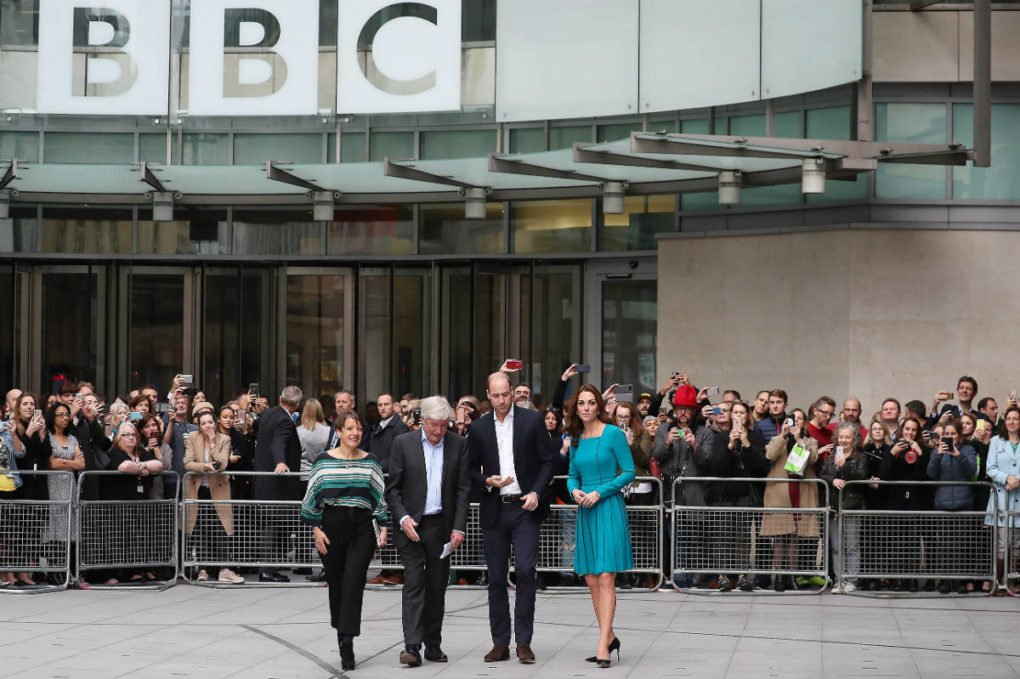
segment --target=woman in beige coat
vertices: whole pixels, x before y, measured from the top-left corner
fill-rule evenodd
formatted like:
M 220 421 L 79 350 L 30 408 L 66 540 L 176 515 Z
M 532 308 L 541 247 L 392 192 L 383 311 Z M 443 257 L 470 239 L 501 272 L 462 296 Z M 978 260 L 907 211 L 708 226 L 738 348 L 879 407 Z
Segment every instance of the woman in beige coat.
M 773 538 L 773 570 L 812 570 L 813 564 L 799 564 L 798 554 L 801 541 L 817 542 L 820 535 L 818 514 L 805 514 L 789 512 L 767 512 L 769 508 L 818 508 L 818 484 L 809 481 L 816 479 L 815 466 L 818 459 L 817 442 L 806 434 L 806 414 L 796 409 L 791 416 L 793 426 L 783 426 L 781 433 L 773 438 L 766 446 L 766 457 L 771 464 L 768 479 L 803 479 L 808 482 L 767 482 L 764 495 L 764 512 L 760 536 Z M 799 476 L 786 471 L 785 466 L 795 443 L 805 448 L 809 454 L 803 473 Z M 775 575 L 773 579 L 773 588 L 779 592 L 793 586 L 792 577 Z
M 230 438 L 218 431 L 216 422 L 211 412 L 203 412 L 198 419 L 199 431 L 191 433 L 186 440 L 185 453 L 185 468 L 190 473 L 185 479 L 185 500 L 227 501 L 231 499 L 229 477 L 224 472 L 228 465 L 231 452 Z M 218 522 L 213 517 L 208 504 L 186 503 L 185 525 L 187 534 L 192 535 L 198 526 L 197 548 L 199 561 L 221 563 L 228 557 L 227 543 L 234 532 L 232 506 L 227 502 L 214 504 Z M 220 568 L 218 576 L 220 583 L 241 584 L 245 579 L 228 568 Z M 206 570 L 200 568 L 197 581 L 209 580 Z

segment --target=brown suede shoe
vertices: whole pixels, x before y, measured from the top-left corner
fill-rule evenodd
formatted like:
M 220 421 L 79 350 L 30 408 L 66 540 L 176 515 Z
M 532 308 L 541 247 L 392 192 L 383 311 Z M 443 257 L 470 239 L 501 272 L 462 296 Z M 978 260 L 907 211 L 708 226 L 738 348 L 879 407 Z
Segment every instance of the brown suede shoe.
M 529 644 L 518 644 L 516 648 L 516 654 L 521 664 L 535 664 L 535 656 Z
M 506 645 L 494 645 L 491 651 L 484 656 L 484 662 L 492 662 L 505 661 L 509 659 L 509 647 Z

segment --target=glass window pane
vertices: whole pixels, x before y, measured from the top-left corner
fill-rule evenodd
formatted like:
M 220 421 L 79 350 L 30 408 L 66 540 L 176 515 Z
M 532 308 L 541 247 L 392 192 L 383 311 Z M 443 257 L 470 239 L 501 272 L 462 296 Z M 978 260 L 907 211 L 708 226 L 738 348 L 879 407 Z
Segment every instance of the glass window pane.
M 94 212 L 60 208 L 46 208 L 43 213 L 42 228 L 41 251 L 47 253 L 131 254 L 131 234 L 133 223 L 131 210 L 107 210 Z
M 311 221 L 311 211 L 257 210 L 248 210 L 238 209 L 234 212 L 232 253 L 240 255 L 275 255 L 294 254 L 317 255 L 323 254 L 323 228 L 321 223 Z
M 341 154 L 342 162 L 366 162 L 365 133 L 341 133 Z
M 636 392 L 654 389 L 656 374 L 655 367 L 657 320 L 657 280 L 614 280 L 602 282 L 602 384 L 633 384 Z
M 154 384 L 161 394 L 169 390 L 174 376 L 183 372 L 184 276 L 179 274 L 132 274 L 128 276 L 130 280 L 129 313 L 131 330 L 128 334 L 129 352 L 129 372 L 132 385 Z
M 344 361 L 345 323 L 345 275 L 304 275 L 294 274 L 287 277 L 286 311 L 286 384 L 299 384 L 307 395 L 333 394 L 340 386 L 347 386 Z
M 597 127 L 597 140 L 599 143 L 626 139 L 630 137 L 631 132 L 639 132 L 643 129 L 640 121 L 635 121 L 630 123 L 607 125 L 601 125 Z
M 807 125 L 807 137 L 813 139 L 847 140 L 851 138 L 851 110 L 849 106 L 821 108 L 806 111 Z M 808 203 L 855 200 L 867 198 L 867 173 L 863 173 L 853 181 L 827 181 L 825 193 L 806 195 Z
M 96 273 L 81 273 L 47 272 L 42 274 L 42 301 L 41 384 L 47 393 L 55 393 L 65 381 L 88 381 L 96 383 L 98 313 L 97 296 L 98 285 Z
M 765 136 L 766 132 L 766 120 L 764 114 L 756 114 L 752 115 L 734 116 L 729 118 L 728 122 L 730 135 L 751 136 Z
M 414 148 L 414 132 L 372 132 L 371 137 L 371 161 L 381 161 L 386 158 L 399 159 L 411 159 L 415 157 Z
M 894 140 L 921 143 L 945 144 L 947 132 L 947 109 L 945 104 L 899 103 L 878 103 L 876 107 L 875 124 L 876 140 Z M 899 163 L 880 163 L 876 175 L 876 197 L 892 199 L 944 199 L 946 195 L 946 168 L 939 166 L 915 165 Z
M 550 403 L 562 373 L 571 363 L 579 361 L 581 355 L 581 329 L 583 309 L 581 302 L 581 265 L 562 266 L 537 266 L 533 279 L 534 293 L 523 300 L 522 309 L 530 310 L 531 345 L 535 351 L 527 362 L 531 371 L 529 376 L 535 397 L 545 403 Z
M 621 214 L 603 214 L 599 241 L 599 250 L 606 251 L 656 250 L 656 234 L 674 230 L 676 203 L 675 195 L 657 195 L 655 196 L 627 196 L 624 201 L 625 212 Z
M 299 163 L 322 163 L 323 154 L 323 136 L 319 134 L 266 134 L 236 133 L 234 137 L 234 163 L 238 165 L 249 164 L 264 164 L 267 160 L 284 161 Z
M 269 384 L 262 383 L 269 375 L 261 370 L 262 341 L 267 329 L 260 327 L 260 319 L 267 317 L 263 314 L 266 278 L 265 272 L 251 269 L 240 272 L 235 269 L 212 269 L 207 272 L 202 302 L 204 306 L 204 348 L 201 386 L 207 398 L 215 404 L 223 404 L 232 399 L 235 391 L 253 382 L 259 382 L 264 393 L 277 393 Z
M 801 123 L 802 117 L 800 111 L 785 112 L 778 113 L 774 116 L 773 131 L 773 136 L 779 137 L 798 138 L 802 137 L 801 131 L 802 127 Z
M 991 118 L 991 136 L 993 168 L 976 168 L 971 166 L 953 167 L 953 197 L 958 199 L 1014 200 L 1020 197 L 1020 104 L 993 104 Z M 973 143 L 973 106 L 969 104 L 959 104 L 953 106 L 953 139 L 970 147 Z
M 370 206 L 355 206 L 337 205 L 334 214 L 334 222 L 327 224 L 327 253 L 332 255 L 337 254 L 391 254 L 396 255 L 413 254 L 413 209 L 409 206 L 392 205 Z
M 130 164 L 134 159 L 134 143 L 133 134 L 123 133 L 47 132 L 44 136 L 44 162 L 49 163 L 125 164 Z
M 590 125 L 583 126 L 555 127 L 550 127 L 549 138 L 549 149 L 553 150 L 566 148 L 570 148 L 576 142 L 592 142 L 592 130 Z
M 681 132 L 689 134 L 709 134 L 709 124 L 707 119 L 690 119 L 681 121 Z
M 142 161 L 165 164 L 167 163 L 167 134 L 139 134 L 139 160 Z M 172 140 L 176 140 L 176 135 L 172 135 Z
M 445 349 L 439 373 L 440 378 L 447 381 L 440 384 L 440 391 L 456 398 L 462 395 L 476 392 L 472 377 L 475 354 L 472 323 L 473 310 L 479 300 L 475 299 L 473 288 L 473 277 L 469 268 L 443 269 L 441 301 L 443 305 L 440 316 L 443 320 L 443 345 Z
M 229 144 L 229 136 L 225 134 L 195 133 L 185 133 L 183 139 L 182 163 L 186 165 L 230 165 Z
M 226 254 L 230 253 L 226 212 L 221 210 L 204 210 L 186 209 L 178 205 L 174 212 L 179 221 L 167 222 L 155 222 L 151 220 L 151 211 L 141 211 L 139 215 L 137 245 L 137 254 L 183 254 L 187 255 L 208 254 Z
M 486 208 L 486 219 L 465 219 L 463 202 L 451 204 L 424 204 L 420 206 L 421 221 L 420 252 L 427 255 L 450 254 L 497 254 L 505 251 L 503 220 L 504 203 L 487 203 Z
M 467 42 L 490 42 L 495 40 L 496 26 L 496 0 L 464 0 L 462 4 L 462 41 Z
M 375 400 L 375 396 L 391 389 L 392 352 L 390 307 L 392 298 L 390 270 L 384 269 L 380 271 L 372 270 L 371 274 L 362 271 L 358 296 L 359 311 L 360 349 L 362 354 L 359 360 L 360 377 L 363 381 L 362 392 L 366 399 Z M 399 400 L 401 394 L 397 393 L 394 400 Z
M 0 0 L 0 45 L 9 46 L 36 46 L 38 42 L 38 0 Z
M 545 151 L 545 132 L 543 128 L 519 128 L 510 130 L 510 153 L 533 153 Z
M 703 192 L 701 193 L 689 193 L 680 195 L 680 201 L 681 209 L 687 211 L 714 209 L 718 207 L 716 192 Z M 690 119 L 681 121 L 681 129 L 682 133 L 693 134 L 709 134 L 709 124 L 707 119 Z
M 469 158 L 485 157 L 490 153 L 495 152 L 497 139 L 495 130 L 460 130 L 456 131 L 424 131 L 420 133 L 420 159 Z
M 16 159 L 31 162 L 38 162 L 39 151 L 38 132 L 5 132 L 0 134 L 0 159 Z
M 0 316 L 9 320 L 9 322 L 19 326 L 15 301 L 17 294 L 15 287 L 15 277 L 10 267 L 3 267 L 0 271 L 0 288 L 8 293 L 0 296 Z M 5 332 L 0 335 L 0 379 L 6 384 L 11 385 L 19 383 L 14 374 L 14 340 L 12 332 Z
M 575 200 L 522 201 L 511 203 L 511 221 L 514 237 L 514 253 L 542 253 L 585 252 L 591 249 L 592 201 L 585 199 Z
M 398 398 L 404 393 L 426 394 L 431 383 L 432 353 L 431 333 L 432 329 L 432 274 L 427 270 L 398 270 L 394 280 L 394 300 L 392 326 L 393 345 L 395 356 L 395 368 L 391 384 Z
M 655 132 L 664 131 L 668 133 L 674 133 L 678 131 L 678 125 L 676 120 L 672 119 L 666 120 L 652 120 L 649 124 L 649 130 Z

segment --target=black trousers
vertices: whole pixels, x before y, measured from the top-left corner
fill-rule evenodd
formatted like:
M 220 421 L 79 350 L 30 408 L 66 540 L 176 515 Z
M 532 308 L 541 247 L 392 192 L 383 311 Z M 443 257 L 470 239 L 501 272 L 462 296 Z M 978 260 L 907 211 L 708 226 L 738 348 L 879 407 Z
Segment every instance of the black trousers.
M 501 504 L 497 525 L 483 529 L 484 549 L 489 578 L 488 595 L 490 631 L 494 645 L 509 645 L 511 636 L 509 600 L 507 583 L 510 551 L 513 545 L 516 582 L 516 596 L 514 614 L 514 636 L 518 644 L 530 644 L 532 640 L 537 582 L 536 572 L 539 541 L 539 525 L 534 514 L 523 509 L 521 503 Z
M 320 556 L 328 583 L 331 624 L 340 634 L 355 636 L 360 634 L 365 577 L 376 546 L 376 538 L 372 523 L 372 513 L 366 509 L 342 507 L 326 507 L 321 527 L 330 543 L 326 554 Z
M 450 534 L 444 534 L 441 515 L 423 516 L 416 530 L 420 538 L 420 542 L 411 542 L 401 532 L 397 537 L 397 545 L 400 558 L 405 570 L 405 578 L 402 594 L 402 621 L 405 646 L 418 647 L 423 643 L 428 646 L 438 646 L 442 640 L 442 624 L 445 612 L 445 595 L 450 569 L 450 559 L 440 559 L 443 547 L 450 539 Z

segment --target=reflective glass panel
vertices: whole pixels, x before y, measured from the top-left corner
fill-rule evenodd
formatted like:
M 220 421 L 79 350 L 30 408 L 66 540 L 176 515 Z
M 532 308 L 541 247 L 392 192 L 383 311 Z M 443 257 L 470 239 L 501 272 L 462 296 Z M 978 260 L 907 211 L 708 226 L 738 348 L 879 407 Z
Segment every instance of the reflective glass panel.
M 337 205 L 334 211 L 334 221 L 327 224 L 327 254 L 389 254 L 398 255 L 413 254 L 413 210 L 411 206 L 403 205 Z
M 88 273 L 43 272 L 42 277 L 42 327 L 40 383 L 45 393 L 56 393 L 62 383 L 66 381 L 88 381 L 96 383 L 97 349 L 97 332 L 100 326 L 97 302 L 98 276 L 96 272 Z
M 875 127 L 876 141 L 893 140 L 918 143 L 947 144 L 947 106 L 940 103 L 878 103 L 875 108 Z M 946 195 L 946 176 L 947 168 L 939 166 L 892 163 L 880 163 L 875 177 L 877 198 L 892 199 L 944 199 Z
M 45 208 L 43 212 L 41 243 L 41 252 L 49 253 L 131 254 L 131 248 L 133 220 L 131 210 L 114 210 L 94 211 L 64 208 Z
M 340 385 L 348 387 L 344 364 L 346 276 L 340 275 L 290 274 L 287 278 L 286 305 L 286 339 L 285 366 L 286 384 L 298 384 L 308 395 L 333 394 Z
M 300 163 L 321 163 L 323 159 L 323 134 L 269 134 L 239 133 L 234 135 L 234 164 L 240 165 L 249 164 L 263 165 L 267 160 Z
M 324 253 L 323 242 L 323 227 L 321 223 L 311 221 L 311 210 L 244 210 L 238 209 L 234 211 L 232 253 L 237 254 L 259 254 L 268 255 L 311 254 L 320 255 Z
M 510 153 L 532 153 L 545 151 L 545 132 L 543 128 L 539 127 L 533 128 L 519 128 L 510 130 Z
M 420 159 L 471 158 L 481 158 L 496 150 L 497 134 L 495 130 L 459 130 L 455 131 L 421 131 L 420 136 Z
M 625 212 L 621 214 L 603 214 L 601 220 L 602 224 L 598 241 L 600 250 L 611 251 L 656 250 L 656 233 L 673 231 L 675 227 L 676 197 L 671 194 L 644 196 L 627 196 L 624 201 Z
M 505 251 L 505 244 L 503 219 L 504 203 L 487 203 L 486 208 L 486 219 L 465 219 L 463 202 L 452 204 L 424 204 L 420 206 L 421 222 L 420 253 L 429 255 L 444 254 L 497 254 Z
M 592 201 L 586 199 L 576 200 L 521 201 L 511 203 L 511 222 L 514 238 L 514 252 L 522 253 L 585 252 L 591 249 Z
M 154 384 L 161 393 L 167 393 L 175 375 L 185 372 L 183 362 L 184 326 L 184 277 L 180 274 L 169 274 L 131 273 L 130 278 L 129 317 L 130 330 L 128 334 L 130 384 L 135 385 Z M 201 388 L 205 388 L 203 384 L 197 384 Z
M 953 199 L 1014 200 L 1020 198 L 1020 104 L 993 104 L 991 116 L 991 151 L 993 164 L 991 168 L 976 168 L 971 166 L 953 167 Z M 953 139 L 970 147 L 973 143 L 973 106 L 969 104 L 954 104 L 953 109 Z
M 127 133 L 59 132 L 47 132 L 44 136 L 44 163 L 130 164 L 134 159 L 134 141 L 133 134 Z
M 271 374 L 262 367 L 263 338 L 271 336 L 267 317 L 265 299 L 267 281 L 266 272 L 258 270 L 212 269 L 207 272 L 203 297 L 204 313 L 202 388 L 207 398 L 217 405 L 227 403 L 238 389 L 246 389 L 250 382 L 259 382 L 263 393 L 276 393 L 277 389 L 267 382 Z
M 609 280 L 602 283 L 602 384 L 633 384 L 635 393 L 655 387 L 655 374 L 657 318 L 657 280 Z
M 35 132 L 2 132 L 0 136 L 0 159 L 17 159 L 22 161 L 37 162 L 39 154 L 39 135 Z

